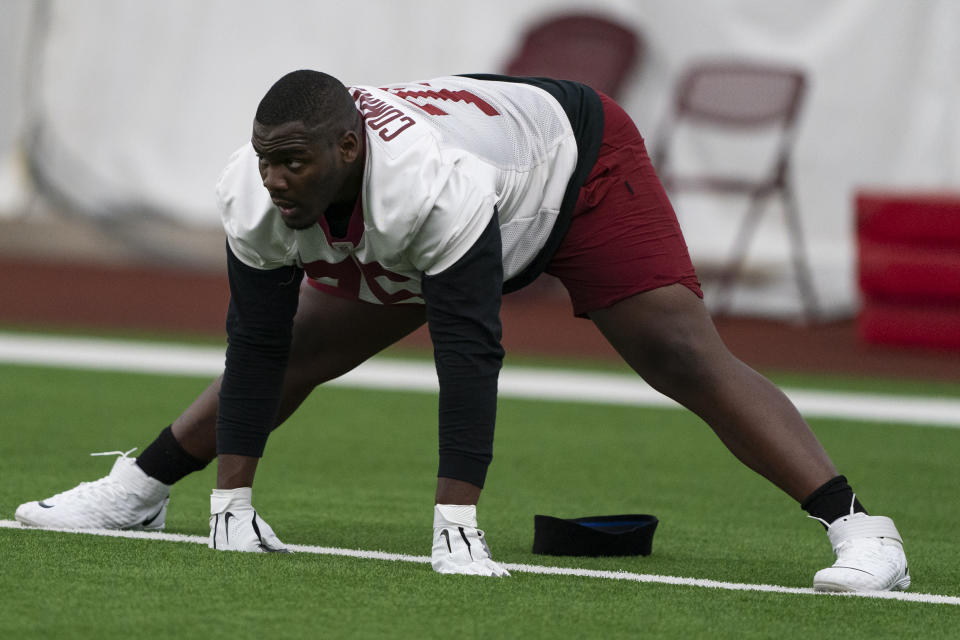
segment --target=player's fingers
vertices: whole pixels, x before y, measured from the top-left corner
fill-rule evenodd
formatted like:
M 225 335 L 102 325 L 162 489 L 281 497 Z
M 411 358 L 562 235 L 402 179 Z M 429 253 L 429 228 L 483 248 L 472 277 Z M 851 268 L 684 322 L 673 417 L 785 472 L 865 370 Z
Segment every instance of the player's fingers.
M 485 565 L 490 571 L 490 575 L 498 577 L 509 577 L 510 573 L 505 569 L 494 561 L 490 560 L 483 561 Z

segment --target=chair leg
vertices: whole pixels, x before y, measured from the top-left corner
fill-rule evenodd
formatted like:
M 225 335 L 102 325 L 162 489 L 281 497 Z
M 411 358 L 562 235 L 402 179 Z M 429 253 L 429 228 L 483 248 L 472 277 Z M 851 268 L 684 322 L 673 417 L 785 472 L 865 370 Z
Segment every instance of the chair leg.
M 791 246 L 792 259 L 794 272 L 799 293 L 801 297 L 805 322 L 814 322 L 820 318 L 820 310 L 811 270 L 806 251 L 799 211 L 795 196 L 788 182 L 783 183 L 781 190 L 785 219 Z
M 721 272 L 717 287 L 716 302 L 713 306 L 713 314 L 717 316 L 725 315 L 729 310 L 732 300 L 732 287 L 745 262 L 749 242 L 757 227 L 768 192 L 764 191 L 756 191 L 751 195 L 748 209 L 738 229 L 729 259 Z

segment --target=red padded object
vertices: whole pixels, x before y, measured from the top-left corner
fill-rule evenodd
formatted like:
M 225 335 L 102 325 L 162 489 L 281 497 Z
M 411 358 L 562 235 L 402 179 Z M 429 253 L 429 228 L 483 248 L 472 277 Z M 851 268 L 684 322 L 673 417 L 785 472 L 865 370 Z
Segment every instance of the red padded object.
M 960 193 L 904 192 L 862 190 L 856 194 L 856 210 L 859 280 L 864 299 L 857 323 L 860 338 L 871 343 L 960 350 Z
M 934 247 L 886 243 L 860 237 L 859 242 L 859 278 L 860 288 L 864 295 L 873 299 L 894 301 L 902 303 L 912 302 L 923 303 L 954 303 L 960 305 L 960 247 Z
M 856 194 L 857 233 L 859 237 L 908 245 L 947 246 L 960 250 L 960 193 L 922 193 L 873 191 L 863 190 Z

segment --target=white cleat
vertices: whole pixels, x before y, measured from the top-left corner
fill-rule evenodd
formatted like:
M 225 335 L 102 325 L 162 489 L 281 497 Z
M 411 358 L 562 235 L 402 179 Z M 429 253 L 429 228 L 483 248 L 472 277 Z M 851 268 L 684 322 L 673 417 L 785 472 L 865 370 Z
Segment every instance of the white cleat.
M 92 482 L 85 482 L 71 489 L 42 500 L 20 504 L 15 513 L 16 520 L 27 526 L 64 529 L 110 529 L 163 530 L 169 500 L 170 486 L 150 477 L 135 464 L 135 459 L 126 456 L 135 449 L 125 452 L 113 452 L 95 453 L 90 455 L 119 455 L 109 475 Z
M 490 550 L 482 530 L 477 529 L 476 505 L 435 505 L 432 557 L 432 566 L 435 571 L 444 574 L 458 574 L 503 577 L 510 575 L 508 571 L 492 560 Z
M 813 586 L 816 591 L 837 592 L 906 590 L 911 582 L 901 536 L 890 518 L 882 516 L 870 516 L 864 513 L 852 513 L 829 524 L 827 533 L 837 557 L 836 562 L 830 567 L 818 571 L 814 577 Z
M 211 549 L 246 552 L 273 552 L 290 553 L 276 535 L 273 530 L 256 512 L 251 503 L 252 491 L 250 487 L 227 490 L 213 490 L 211 497 L 210 535 L 208 545 Z

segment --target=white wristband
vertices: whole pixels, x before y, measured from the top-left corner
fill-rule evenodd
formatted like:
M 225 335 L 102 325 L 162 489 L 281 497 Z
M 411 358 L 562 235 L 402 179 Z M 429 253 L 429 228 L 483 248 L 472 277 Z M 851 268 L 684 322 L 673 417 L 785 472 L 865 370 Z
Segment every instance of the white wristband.
M 455 505 L 435 504 L 434 523 L 434 527 L 451 526 L 462 526 L 466 527 L 477 528 L 476 505 Z

